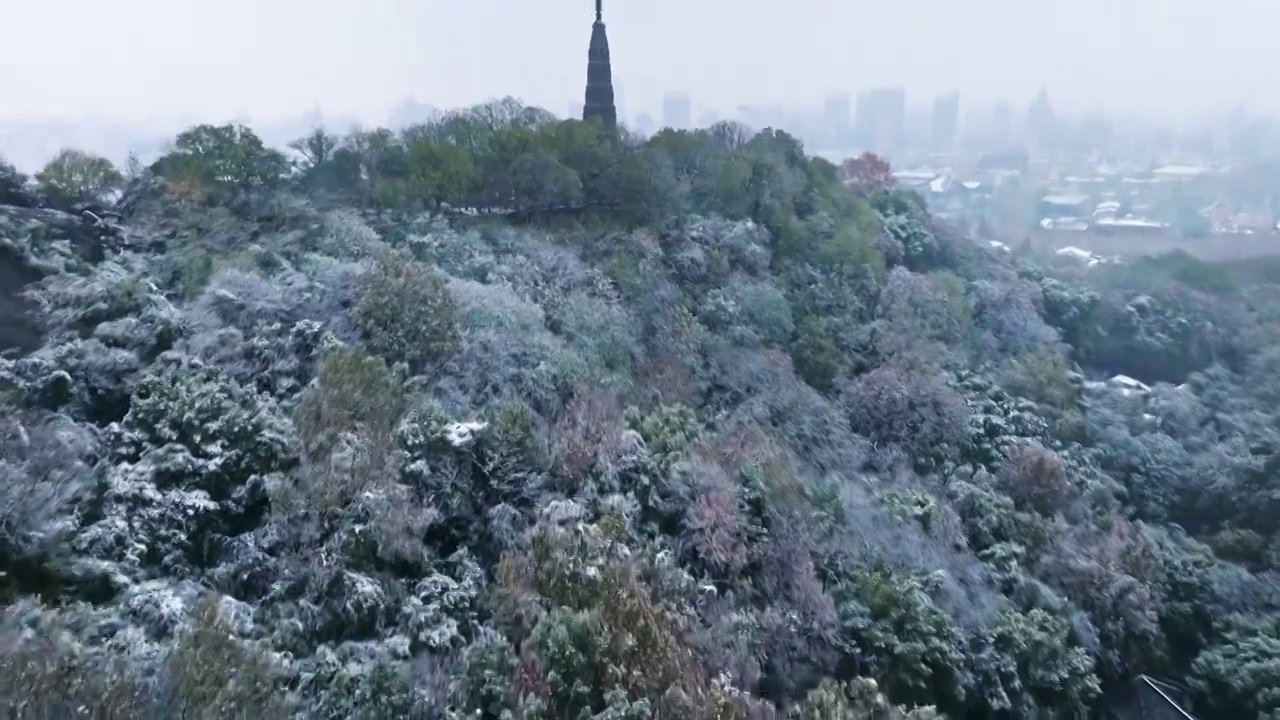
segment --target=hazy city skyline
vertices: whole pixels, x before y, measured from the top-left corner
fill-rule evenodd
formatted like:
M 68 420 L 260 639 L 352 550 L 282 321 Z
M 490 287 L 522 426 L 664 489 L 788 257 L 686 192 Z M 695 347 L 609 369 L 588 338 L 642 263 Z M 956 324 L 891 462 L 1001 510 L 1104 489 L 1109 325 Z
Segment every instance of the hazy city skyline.
M 616 75 L 627 112 L 660 114 L 664 91 L 689 92 L 696 110 L 762 102 L 818 107 L 827 93 L 883 86 L 905 86 L 911 105 L 925 106 L 936 95 L 958 89 L 966 107 L 1003 99 L 1022 109 L 1044 85 L 1060 110 L 1134 115 L 1174 122 L 1225 113 L 1241 101 L 1260 113 L 1280 113 L 1280 90 L 1266 76 L 1280 58 L 1268 29 L 1280 25 L 1280 6 L 1255 0 L 1222 0 L 1217 3 L 1163 0 L 1078 0 L 1069 6 L 978 0 L 962 4 L 932 0 L 875 7 L 819 0 L 795 0 L 784 5 L 764 0 L 604 0 Z M 227 0 L 213 5 L 185 0 L 119 0 L 105 5 L 81 0 L 49 0 L 13 8 L 7 51 L 0 59 L 0 75 L 8 80 L 0 121 L 94 116 L 135 122 L 163 116 L 226 117 L 242 113 L 262 122 L 297 115 L 319 104 L 327 115 L 353 115 L 366 122 L 380 122 L 406 95 L 442 107 L 464 106 L 507 94 L 557 112 L 581 93 L 585 50 L 594 8 L 589 0 L 560 0 L 537 4 L 508 0 L 379 0 L 345 4 L 331 0 Z

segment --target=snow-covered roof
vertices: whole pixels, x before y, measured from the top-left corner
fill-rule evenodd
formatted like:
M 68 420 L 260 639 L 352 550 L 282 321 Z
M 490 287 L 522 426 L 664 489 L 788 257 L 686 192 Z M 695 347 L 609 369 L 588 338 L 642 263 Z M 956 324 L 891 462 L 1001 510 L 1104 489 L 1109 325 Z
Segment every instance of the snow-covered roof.
M 894 171 L 892 174 L 895 179 L 902 181 L 929 181 L 937 177 L 939 173 L 933 169 L 923 168 L 912 170 Z
M 1112 377 L 1109 382 L 1132 389 L 1144 391 L 1149 391 L 1151 387 L 1127 375 L 1119 374 Z
M 1088 197 L 1084 195 L 1079 195 L 1062 194 L 1058 195 L 1048 195 L 1040 199 L 1042 203 L 1057 205 L 1068 205 L 1072 206 L 1082 204 L 1088 201 Z
M 1085 260 L 1093 259 L 1094 255 L 1092 252 L 1073 246 L 1066 246 L 1055 251 L 1055 255 L 1073 257 Z
M 1125 217 L 1121 218 L 1104 218 L 1096 220 L 1095 224 L 1101 226 L 1136 228 L 1146 228 L 1155 229 L 1169 227 L 1167 223 L 1146 218 L 1134 217 Z
M 1207 173 L 1209 169 L 1200 166 L 1182 165 L 1166 165 L 1153 171 L 1154 175 L 1162 177 L 1192 177 Z
M 1062 231 L 1074 231 L 1078 232 L 1087 230 L 1090 227 L 1088 221 L 1072 217 L 1066 218 L 1044 218 L 1039 223 L 1042 228 L 1047 230 Z

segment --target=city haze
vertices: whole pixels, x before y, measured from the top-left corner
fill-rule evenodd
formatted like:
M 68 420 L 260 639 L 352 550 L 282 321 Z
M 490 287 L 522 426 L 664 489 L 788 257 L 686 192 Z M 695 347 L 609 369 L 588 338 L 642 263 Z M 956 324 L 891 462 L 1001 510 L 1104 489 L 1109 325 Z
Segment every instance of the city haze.
M 968 104 L 1005 100 L 1023 107 L 1041 86 L 1048 87 L 1058 109 L 1179 120 L 1226 110 L 1240 102 L 1266 114 L 1280 110 L 1280 90 L 1268 77 L 1280 60 L 1274 39 L 1280 6 L 1258 0 L 1077 0 L 1071 3 L 1030 3 L 1001 0 L 838 3 L 831 0 L 611 0 L 605 3 L 617 81 L 628 112 L 657 112 L 664 90 L 688 90 L 699 108 L 730 109 L 744 103 L 812 103 L 825 92 L 894 85 L 921 99 L 956 88 Z M 92 116 L 135 122 L 164 116 L 281 118 L 321 105 L 327 114 L 349 114 L 375 124 L 403 97 L 411 95 L 442 108 L 466 105 L 508 94 L 558 112 L 580 96 L 583 47 L 589 32 L 590 2 L 569 0 L 536 3 L 511 0 L 299 0 L 196 2 L 188 0 L 51 0 L 18 4 L 7 11 L 8 35 L 0 73 L 6 80 L 3 121 Z

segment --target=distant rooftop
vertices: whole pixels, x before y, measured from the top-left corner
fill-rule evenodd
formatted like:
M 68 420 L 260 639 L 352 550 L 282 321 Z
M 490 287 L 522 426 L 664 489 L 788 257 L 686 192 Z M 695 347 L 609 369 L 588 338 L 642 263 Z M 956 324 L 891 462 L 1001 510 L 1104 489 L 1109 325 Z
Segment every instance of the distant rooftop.
M 1201 166 L 1183 165 L 1167 165 L 1153 170 L 1153 174 L 1158 177 L 1171 178 L 1178 178 L 1193 177 L 1209 173 L 1209 169 Z
M 1057 194 L 1059 195 L 1048 195 L 1042 198 L 1041 202 L 1046 204 L 1068 206 L 1073 206 L 1080 205 L 1088 201 L 1088 197 L 1083 195 Z
M 894 178 L 901 181 L 929 181 L 939 176 L 937 171 L 926 168 L 920 168 L 915 170 L 895 171 L 892 173 Z
M 1094 221 L 1095 225 L 1107 227 L 1130 228 L 1144 228 L 1155 229 L 1169 227 L 1168 223 L 1145 218 L 1135 217 L 1126 217 L 1122 218 L 1101 218 Z

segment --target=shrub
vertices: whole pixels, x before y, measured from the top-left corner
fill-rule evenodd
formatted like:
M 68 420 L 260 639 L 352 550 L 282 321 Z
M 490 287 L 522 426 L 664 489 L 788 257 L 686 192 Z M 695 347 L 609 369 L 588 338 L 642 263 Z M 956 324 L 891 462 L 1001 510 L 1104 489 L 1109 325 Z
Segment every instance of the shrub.
M 558 333 L 567 339 L 569 346 L 579 351 L 583 358 L 594 366 L 596 372 L 603 376 L 613 374 L 617 376 L 616 382 L 623 383 L 629 380 L 632 367 L 640 352 L 637 340 L 637 327 L 624 307 L 608 299 L 577 292 L 566 297 L 557 314 Z
M 514 679 L 529 697 L 558 716 L 586 706 L 594 713 L 627 702 L 643 702 L 659 710 L 654 714 L 713 720 L 717 698 L 709 679 L 696 662 L 681 629 L 681 613 L 654 596 L 652 589 L 644 584 L 641 563 L 624 559 L 599 526 L 581 522 L 582 508 L 573 503 L 552 503 L 531 535 L 528 554 L 506 556 L 499 569 L 504 604 L 525 609 L 524 614 L 507 614 L 510 623 L 528 622 L 527 642 L 521 647 L 522 664 Z
M 947 453 L 947 446 L 954 445 L 966 438 L 968 409 L 963 399 L 938 378 L 916 376 L 900 369 L 885 367 L 843 382 L 839 391 L 841 403 L 852 430 L 876 442 L 895 443 L 910 449 L 923 459 Z
M 640 449 L 637 437 L 627 429 L 622 405 L 615 396 L 594 392 L 586 392 L 576 396 L 552 428 L 555 449 L 559 459 L 558 467 L 569 489 L 576 488 L 593 472 L 599 472 L 606 487 L 612 486 L 627 457 L 638 454 Z
M 97 449 L 90 436 L 65 418 L 42 413 L 12 412 L 0 418 L 0 557 L 4 557 L 13 578 L 0 573 L 0 589 L 8 582 L 24 582 L 38 580 L 30 567 L 19 569 L 19 563 L 64 549 L 60 544 L 66 539 L 71 502 L 77 493 L 89 485 L 91 467 L 85 462 Z
M 796 720 L 864 720 L 871 718 L 878 720 L 941 720 L 942 716 L 932 707 L 925 707 L 908 710 L 891 704 L 884 696 L 876 682 L 868 678 L 856 678 L 846 685 L 827 678 L 808 695 L 792 716 Z
M 450 357 L 459 346 L 458 307 L 449 291 L 445 278 L 437 271 L 416 261 L 407 252 L 380 248 L 374 260 L 356 282 L 353 317 L 374 350 L 394 361 L 406 361 L 415 372 L 431 368 Z
M 1037 348 L 1015 357 L 1007 364 L 1002 377 L 1002 385 L 1010 393 L 1033 401 L 1049 409 L 1064 411 L 1075 409 L 1082 398 L 1084 388 L 1082 379 L 1073 371 L 1067 357 L 1046 348 Z
M 518 296 L 509 286 L 452 279 L 450 286 L 461 313 L 461 348 L 450 365 L 443 383 L 445 389 L 456 391 L 455 401 L 479 406 L 496 405 L 511 401 L 529 402 L 538 412 L 551 416 L 560 412 L 575 388 L 588 383 L 589 367 L 582 357 L 546 327 L 546 314 L 541 307 Z
M 308 505 L 321 511 L 339 508 L 370 486 L 395 476 L 391 466 L 396 445 L 396 429 L 405 406 L 403 385 L 381 358 L 372 357 L 359 348 L 348 346 L 332 350 L 320 365 L 315 383 L 304 392 L 298 403 L 296 419 L 308 475 L 305 493 L 308 498 Z
M 282 720 L 288 716 L 284 696 L 276 687 L 278 670 L 268 658 L 246 646 L 234 636 L 232 628 L 221 613 L 217 596 L 208 595 L 196 605 L 187 628 L 183 630 L 165 661 L 162 676 L 162 692 L 169 717 L 257 717 L 269 720 Z
M 0 640 L 0 709 L 13 718 L 37 720 L 83 715 L 88 711 L 101 720 L 130 720 L 146 716 L 152 705 L 146 685 L 130 673 L 128 668 L 104 666 L 97 658 L 86 657 L 63 645 L 52 636 L 33 638 L 22 637 L 15 628 L 9 628 Z
M 704 301 L 699 315 L 712 331 L 725 335 L 735 342 L 749 346 L 782 346 L 790 340 L 794 330 L 791 309 L 784 294 L 771 284 L 735 277 L 727 286 L 711 291 Z
M 685 498 L 681 538 L 695 567 L 700 566 L 710 572 L 715 579 L 723 579 L 734 576 L 741 572 L 748 562 L 748 545 L 743 516 L 744 507 L 734 481 L 718 463 L 702 459 L 691 463 L 684 470 L 692 476 L 691 497 Z
M 965 295 L 962 281 L 950 273 L 942 272 L 924 275 L 899 267 L 889 273 L 882 291 L 877 312 L 878 318 L 877 349 L 903 367 L 925 368 L 947 363 L 951 359 L 963 358 L 972 336 L 972 309 Z
M 5 618 L 5 628 L 0 638 L 0 708 L 14 718 L 91 717 L 107 720 L 134 720 L 138 718 L 229 718 L 260 717 L 266 720 L 286 720 L 290 708 L 281 683 L 281 669 L 270 656 L 236 638 L 233 628 L 221 611 L 219 596 L 209 594 L 197 603 L 173 645 L 154 661 L 142 653 L 136 658 L 117 656 L 103 648 L 79 645 L 72 632 L 82 621 L 62 614 L 37 609 L 39 632 L 18 628 L 15 613 Z
M 1067 475 L 1066 466 L 1056 452 L 1043 447 L 1032 445 L 1018 445 L 1006 451 L 1006 458 L 998 474 L 1001 489 L 1012 498 L 1019 508 L 1032 510 L 1042 515 L 1051 516 L 1063 512 L 1076 495 L 1076 489 Z
M 1221 717 L 1256 718 L 1260 720 L 1271 720 L 1280 714 L 1280 623 L 1275 616 L 1251 617 L 1233 616 L 1224 619 L 1225 631 L 1221 640 L 1212 647 L 1198 655 L 1192 665 L 1189 683 L 1197 703 L 1195 709 Z

